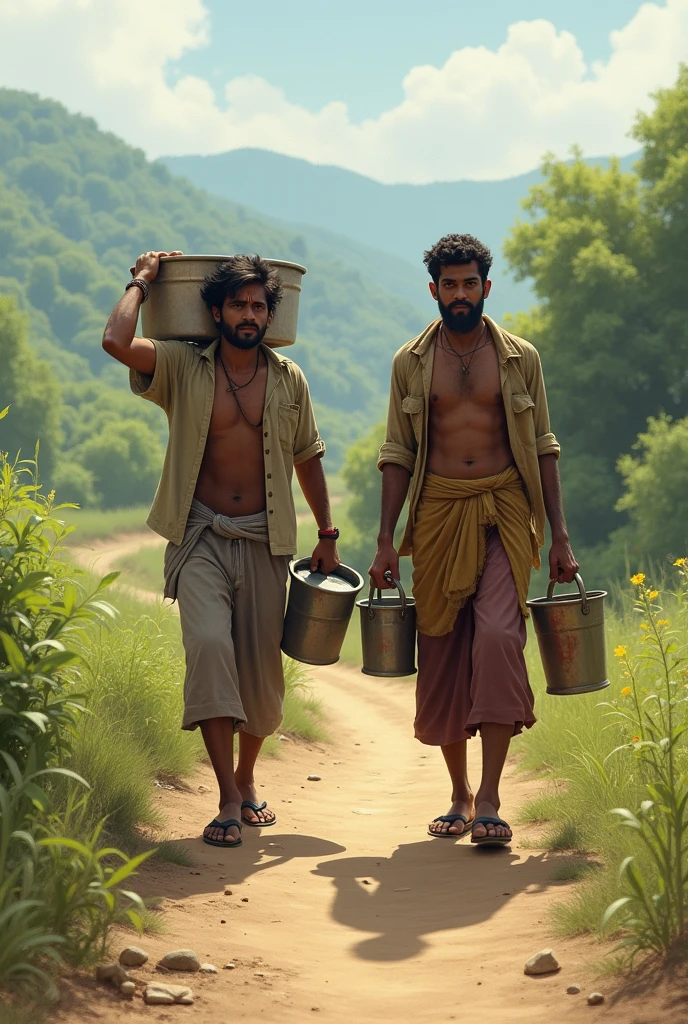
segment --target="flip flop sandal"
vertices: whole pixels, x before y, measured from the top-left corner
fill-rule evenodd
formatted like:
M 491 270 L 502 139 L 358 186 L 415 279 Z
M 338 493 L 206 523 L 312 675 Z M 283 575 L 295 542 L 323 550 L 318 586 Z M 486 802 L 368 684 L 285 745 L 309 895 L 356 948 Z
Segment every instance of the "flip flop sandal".
M 482 837 L 476 837 L 472 835 L 471 842 L 476 845 L 483 846 L 501 847 L 510 844 L 513 840 L 513 836 L 500 836 L 487 834 Z M 510 829 L 509 823 L 498 817 L 481 816 L 474 819 L 473 826 L 474 827 L 480 824 L 485 825 L 499 825 Z
M 435 832 L 428 830 L 428 835 L 434 838 L 447 838 L 455 840 L 459 840 L 470 834 L 476 819 L 469 820 L 462 814 L 453 814 L 451 815 L 443 815 L 433 819 L 433 822 L 446 822 L 452 825 L 458 820 L 462 821 L 465 827 L 461 834 L 446 832 Z
M 246 826 L 259 828 L 270 827 L 276 824 L 276 817 L 271 821 L 267 822 L 261 821 L 249 821 L 242 813 L 242 821 Z M 252 810 L 255 814 L 266 809 L 267 807 L 267 802 L 263 801 L 260 805 L 248 800 L 241 803 L 241 810 L 248 808 Z
M 232 842 L 221 840 L 210 839 L 203 835 L 202 838 L 203 842 L 209 845 L 222 848 L 236 848 L 242 845 L 242 839 L 240 838 Z M 241 823 L 237 819 L 231 818 L 223 821 L 213 820 L 206 828 L 214 827 L 223 829 L 226 835 L 227 830 L 233 826 L 238 828 L 240 833 L 242 829 Z

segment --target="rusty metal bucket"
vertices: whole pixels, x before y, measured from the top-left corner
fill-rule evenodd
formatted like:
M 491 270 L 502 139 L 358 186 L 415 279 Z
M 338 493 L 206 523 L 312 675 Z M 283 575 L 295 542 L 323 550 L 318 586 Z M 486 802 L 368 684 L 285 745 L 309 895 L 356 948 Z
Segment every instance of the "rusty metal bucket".
M 310 572 L 310 556 L 289 563 L 290 587 L 281 645 L 282 651 L 295 660 L 312 665 L 329 665 L 338 661 L 357 595 L 364 586 L 364 579 L 353 569 L 341 564 L 331 573 Z
M 362 670 L 364 674 L 381 677 L 398 677 L 414 674 L 416 670 L 415 662 L 416 640 L 416 611 L 414 598 L 406 598 L 402 583 L 385 574 L 388 581 L 396 587 L 398 593 L 386 598 L 378 588 L 376 597 L 374 585 L 371 585 L 369 598 L 357 602 L 360 612 L 363 663 Z
M 526 602 L 531 611 L 547 685 L 547 693 L 557 695 L 580 694 L 605 689 L 609 684 L 606 669 L 606 651 L 604 621 L 604 599 L 608 594 L 604 591 L 586 592 L 581 578 L 577 573 L 575 579 L 579 593 L 553 596 L 555 581 L 550 581 L 546 598 L 536 598 Z

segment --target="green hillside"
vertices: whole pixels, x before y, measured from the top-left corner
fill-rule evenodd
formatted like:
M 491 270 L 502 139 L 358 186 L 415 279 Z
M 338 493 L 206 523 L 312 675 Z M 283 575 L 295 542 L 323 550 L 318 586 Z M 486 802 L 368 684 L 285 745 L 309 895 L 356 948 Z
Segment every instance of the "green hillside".
M 311 250 L 301 231 L 271 222 L 243 206 L 209 196 L 109 133 L 101 132 L 93 120 L 69 113 L 61 104 L 18 91 L 0 90 L 0 293 L 11 295 L 28 316 L 30 347 L 61 382 L 61 450 L 65 460 L 80 462 L 83 448 L 106 423 L 122 418 L 148 423 L 161 442 L 165 435 L 164 417 L 125 394 L 126 372 L 110 362 L 99 347 L 105 319 L 121 293 L 134 257 L 148 249 L 177 248 L 187 252 L 257 251 L 273 258 L 294 259 L 309 266 L 301 299 L 299 343 L 288 353 L 303 366 L 310 381 L 334 469 L 340 464 L 345 447 L 382 413 L 392 352 L 421 328 L 428 316 L 371 281 L 369 274 L 343 259 L 337 240 L 318 239 L 317 250 Z

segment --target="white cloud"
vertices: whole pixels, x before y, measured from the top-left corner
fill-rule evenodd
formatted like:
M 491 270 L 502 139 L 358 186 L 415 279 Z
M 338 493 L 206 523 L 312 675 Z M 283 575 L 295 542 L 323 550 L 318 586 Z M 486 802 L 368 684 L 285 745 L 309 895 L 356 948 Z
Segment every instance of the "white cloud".
M 125 0 L 0 0 L 0 84 L 60 99 L 71 109 L 94 116 L 102 127 L 143 148 L 150 155 L 218 152 L 248 146 L 260 146 L 321 163 L 337 164 L 387 182 L 501 178 L 531 169 L 548 149 L 564 156 L 575 142 L 588 154 L 629 153 L 637 146 L 627 135 L 637 109 L 648 106 L 648 93 L 675 80 L 678 64 L 688 51 L 688 0 L 643 4 L 627 25 L 612 34 L 610 59 L 588 67 L 574 37 L 544 20 L 514 22 L 499 50 L 468 46 L 453 53 L 442 67 L 414 66 L 404 78 L 402 102 L 378 117 L 353 124 L 344 103 L 333 101 L 314 113 L 287 100 L 282 90 L 253 75 L 229 79 L 220 105 L 208 80 L 188 75 L 169 85 L 164 70 L 187 50 L 205 45 L 210 24 L 203 0 L 148 0 L 144 5 Z

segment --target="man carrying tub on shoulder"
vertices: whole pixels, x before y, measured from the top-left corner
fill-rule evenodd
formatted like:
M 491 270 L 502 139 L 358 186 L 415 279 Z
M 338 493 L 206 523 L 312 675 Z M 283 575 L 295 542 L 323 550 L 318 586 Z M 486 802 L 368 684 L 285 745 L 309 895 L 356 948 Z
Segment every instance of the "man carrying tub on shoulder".
M 201 295 L 218 325 L 219 338 L 204 349 L 179 341 L 155 341 L 134 336 L 139 309 L 166 253 L 150 252 L 138 257 L 133 278 L 109 319 L 102 342 L 105 351 L 129 367 L 132 392 L 162 407 L 169 420 L 169 439 L 161 478 L 147 525 L 169 541 L 165 556 L 165 597 L 178 600 L 186 662 L 182 729 L 200 729 L 220 787 L 219 816 L 204 829 L 204 842 L 228 848 L 241 845 L 242 824 L 257 827 L 275 825 L 275 813 L 257 799 L 253 769 L 264 738 L 280 726 L 285 683 L 280 650 L 289 559 L 296 551 L 296 521 L 291 486 L 293 468 L 320 530 L 310 567 L 330 573 L 339 563 L 322 458 L 326 448 L 316 426 L 307 382 L 300 368 L 262 343 L 283 291 L 277 271 L 258 256 L 234 255 L 204 280 Z M 238 765 L 234 769 L 233 736 L 240 729 Z
M 399 555 L 411 554 L 419 636 L 415 734 L 422 743 L 441 746 L 452 782 L 452 803 L 448 814 L 435 818 L 428 828 L 430 835 L 455 839 L 471 833 L 474 844 L 505 845 L 511 841 L 511 828 L 499 815 L 499 784 L 511 737 L 534 724 L 533 701 L 524 658 L 526 602 L 531 567 L 539 568 L 546 514 L 551 527 L 550 578 L 569 583 L 578 569 L 567 536 L 558 471 L 559 444 L 552 435 L 539 356 L 531 344 L 504 331 L 482 312 L 492 284 L 487 278 L 493 260 L 488 249 L 471 235 L 447 235 L 424 254 L 440 316 L 419 337 L 402 347 L 394 358 L 387 435 L 377 462 L 383 473 L 381 523 L 377 554 L 369 572 L 377 587 L 385 588 L 384 572 L 399 578 L 398 556 L 393 545 L 394 531 L 411 483 L 409 517 Z M 483 779 L 474 797 L 467 776 L 467 740 L 481 730 Z

